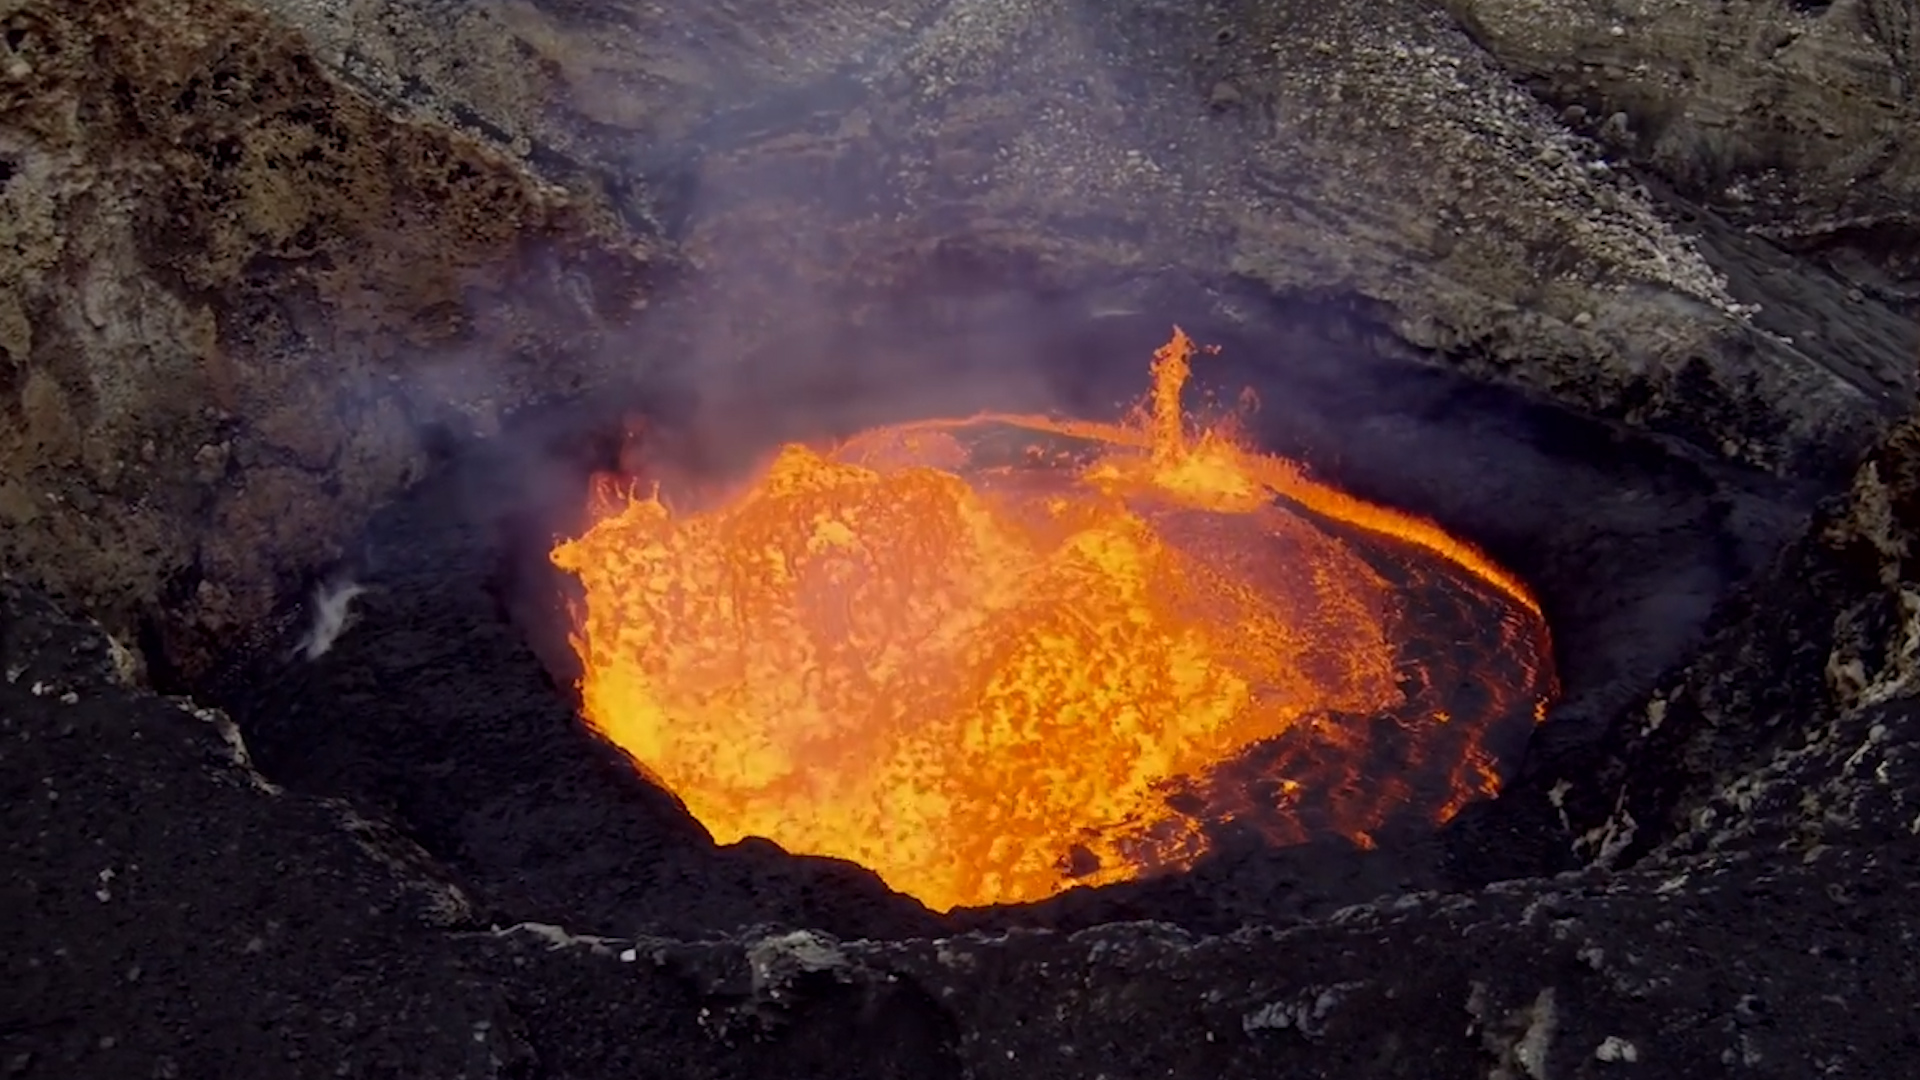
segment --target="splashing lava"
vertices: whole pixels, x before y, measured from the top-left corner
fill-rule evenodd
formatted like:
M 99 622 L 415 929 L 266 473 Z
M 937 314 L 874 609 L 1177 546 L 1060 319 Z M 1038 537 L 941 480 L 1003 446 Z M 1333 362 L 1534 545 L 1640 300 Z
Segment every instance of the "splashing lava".
M 796 852 L 852 859 L 934 908 L 1038 900 L 1076 884 L 1103 884 L 1192 863 L 1223 823 L 1252 828 L 1276 844 L 1340 835 L 1362 845 L 1393 821 L 1442 821 L 1500 784 L 1489 732 L 1531 729 L 1553 691 L 1545 624 L 1527 588 L 1475 550 L 1426 521 L 1366 502 L 1309 479 L 1296 464 L 1246 449 L 1223 427 L 1199 428 L 1180 408 L 1194 346 L 1180 330 L 1155 356 L 1151 397 L 1121 424 L 996 415 L 878 428 L 828 449 L 787 445 L 738 489 L 683 511 L 654 496 L 603 499 L 585 536 L 558 544 L 551 559 L 585 586 L 573 643 L 583 663 L 582 710 L 587 721 L 681 799 L 722 844 L 760 835 Z

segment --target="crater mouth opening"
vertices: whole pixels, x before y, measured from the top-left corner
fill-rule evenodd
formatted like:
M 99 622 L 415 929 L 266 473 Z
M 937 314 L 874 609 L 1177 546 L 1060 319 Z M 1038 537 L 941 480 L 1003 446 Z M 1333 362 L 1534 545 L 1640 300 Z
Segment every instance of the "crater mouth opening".
M 1095 295 L 969 302 L 716 361 L 653 343 L 659 363 L 633 395 L 531 410 L 502 438 L 458 447 L 443 470 L 377 518 L 333 586 L 352 585 L 353 623 L 318 656 L 276 645 L 236 656 L 201 693 L 233 714 L 270 779 L 387 817 L 460 876 L 489 918 L 699 938 L 764 923 L 817 928 L 845 937 L 909 937 L 964 929 L 1159 919 L 1206 933 L 1292 921 L 1401 890 L 1462 888 L 1571 866 L 1569 839 L 1532 781 L 1542 761 L 1576 755 L 1698 640 L 1714 602 L 1768 558 L 1803 517 L 1806 493 L 1693 452 L 1422 363 L 1363 311 L 1329 304 L 1291 308 L 1178 286 L 1124 312 Z M 286 637 L 307 633 L 314 602 L 292 598 Z M 1165 340 L 1176 318 L 1209 353 Z
M 1531 589 L 1485 555 L 1427 520 L 1357 498 L 1309 476 L 1299 464 L 1254 450 L 1227 415 L 1207 421 L 1182 400 L 1197 348 L 1180 329 L 1153 355 L 1151 390 L 1119 423 L 998 412 L 887 425 L 821 444 L 787 443 L 741 477 L 699 477 L 673 441 L 653 450 L 641 424 L 629 424 L 619 470 L 597 476 L 591 526 L 551 552 L 585 594 L 572 613 L 583 717 L 726 844 L 761 836 L 793 852 L 849 859 L 937 910 L 1043 900 L 1073 886 L 1098 886 L 1191 866 L 1229 825 L 1279 847 L 1338 837 L 1370 849 L 1376 833 L 1445 824 L 1469 801 L 1493 797 L 1555 693 L 1548 630 Z

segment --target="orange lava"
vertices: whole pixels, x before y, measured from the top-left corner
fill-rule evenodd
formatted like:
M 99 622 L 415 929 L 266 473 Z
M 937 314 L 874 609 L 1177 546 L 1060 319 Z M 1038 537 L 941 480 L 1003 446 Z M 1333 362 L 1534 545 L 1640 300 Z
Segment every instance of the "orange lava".
M 1207 848 L 1206 826 L 1241 821 L 1278 844 L 1337 834 L 1363 846 L 1390 819 L 1441 821 L 1500 782 L 1481 735 L 1495 724 L 1537 721 L 1553 688 L 1540 609 L 1521 582 L 1430 522 L 1360 500 L 1310 479 L 1296 464 L 1242 447 L 1226 429 L 1197 427 L 1180 408 L 1194 345 L 1179 330 L 1153 359 L 1153 392 L 1134 417 L 1120 425 L 1001 415 L 883 427 L 826 449 L 788 444 L 741 487 L 694 510 L 675 510 L 658 496 L 613 499 L 583 537 L 557 545 L 551 559 L 585 586 L 574 642 L 583 663 L 582 710 L 588 722 L 679 798 L 721 843 L 766 836 L 792 852 L 852 859 L 935 909 L 1041 899 L 1076 884 L 1103 884 L 1189 863 Z M 1422 631 L 1408 596 L 1441 583 L 1487 627 L 1478 646 L 1409 653 Z M 1455 708 L 1442 690 L 1471 684 L 1475 705 Z

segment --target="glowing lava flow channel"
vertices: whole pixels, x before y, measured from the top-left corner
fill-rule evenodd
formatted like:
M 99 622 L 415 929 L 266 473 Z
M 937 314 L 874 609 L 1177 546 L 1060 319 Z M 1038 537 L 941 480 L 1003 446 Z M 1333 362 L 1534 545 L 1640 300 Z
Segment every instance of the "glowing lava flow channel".
M 933 908 L 1038 900 L 1075 884 L 1103 884 L 1189 863 L 1208 848 L 1208 830 L 1230 821 L 1282 844 L 1340 835 L 1365 846 L 1375 830 L 1406 820 L 1437 822 L 1499 787 L 1488 735 L 1536 722 L 1554 688 L 1540 608 L 1520 581 L 1430 522 L 1360 500 L 1310 479 L 1296 464 L 1247 449 L 1221 428 L 1194 428 L 1179 406 L 1194 346 L 1179 330 L 1153 361 L 1154 390 L 1132 420 L 1115 424 L 997 415 L 878 428 L 827 450 L 789 444 L 741 488 L 697 510 L 677 512 L 656 496 L 612 501 L 582 538 L 558 544 L 551 559 L 585 586 L 575 639 L 584 718 L 682 801 L 721 843 L 766 836 L 791 851 L 854 860 Z

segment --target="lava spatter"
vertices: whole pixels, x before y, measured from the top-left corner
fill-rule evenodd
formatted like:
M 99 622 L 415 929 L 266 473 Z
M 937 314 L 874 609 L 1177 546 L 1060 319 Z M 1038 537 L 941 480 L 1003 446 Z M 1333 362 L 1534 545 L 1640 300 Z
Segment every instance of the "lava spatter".
M 1130 421 L 1114 424 L 1001 414 L 882 427 L 828 447 L 789 445 L 728 495 L 679 511 L 657 496 L 608 499 L 583 537 L 558 544 L 551 558 L 585 587 L 575 635 L 584 719 L 673 792 L 722 844 L 761 835 L 795 852 L 852 859 L 934 908 L 1040 900 L 1074 884 L 1105 884 L 1188 864 L 1207 849 L 1209 826 L 1238 821 L 1283 844 L 1337 834 L 1364 846 L 1389 821 L 1439 821 L 1498 788 L 1498 768 L 1484 736 L 1497 725 L 1532 724 L 1553 689 L 1540 607 L 1518 580 L 1434 524 L 1319 484 L 1292 462 L 1252 451 L 1223 427 L 1195 425 L 1180 406 L 1194 345 L 1178 330 L 1153 359 L 1153 390 Z M 1436 605 L 1472 625 L 1429 626 L 1420 613 Z

